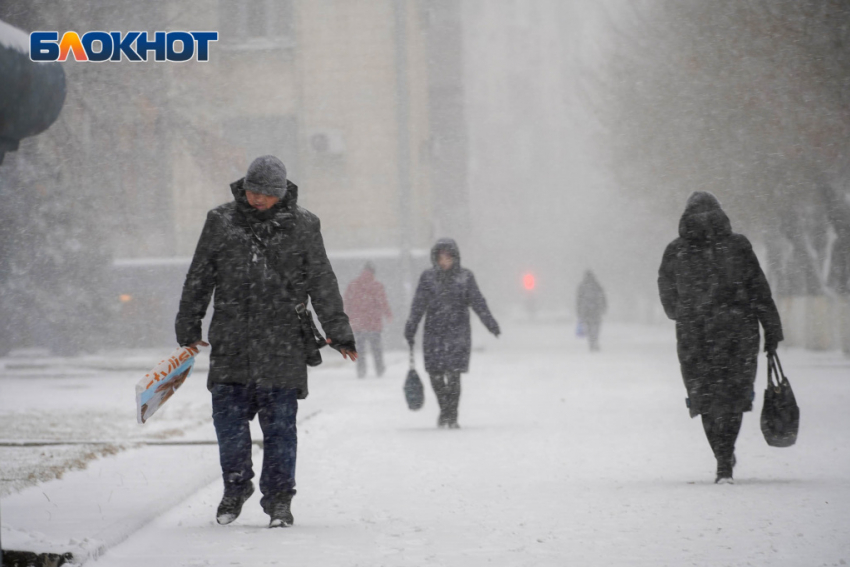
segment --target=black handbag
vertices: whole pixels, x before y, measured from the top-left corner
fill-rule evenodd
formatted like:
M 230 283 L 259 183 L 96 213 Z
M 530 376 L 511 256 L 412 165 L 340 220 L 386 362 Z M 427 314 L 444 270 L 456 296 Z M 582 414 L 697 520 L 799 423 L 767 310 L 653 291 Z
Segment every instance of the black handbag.
M 410 352 L 410 367 L 403 388 L 408 406 L 410 410 L 418 410 L 424 405 L 424 390 L 423 385 L 415 368 L 413 347 L 411 345 Z
M 768 382 L 764 395 L 764 400 L 760 422 L 762 432 L 768 445 L 775 447 L 789 447 L 796 443 L 799 426 L 799 408 L 789 381 L 785 375 L 778 357 L 775 353 L 769 353 L 768 358 Z
M 322 357 L 319 349 L 327 346 L 327 342 L 318 330 L 313 319 L 312 312 L 306 307 L 305 303 L 300 303 L 294 308 L 298 317 L 300 326 L 305 355 L 305 361 L 308 366 L 314 367 L 322 364 Z

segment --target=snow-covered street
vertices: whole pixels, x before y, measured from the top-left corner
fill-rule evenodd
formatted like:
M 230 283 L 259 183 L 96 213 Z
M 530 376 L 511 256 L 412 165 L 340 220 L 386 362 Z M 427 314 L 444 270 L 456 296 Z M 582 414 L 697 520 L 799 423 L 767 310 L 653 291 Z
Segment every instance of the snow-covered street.
M 0 567 L 413 567 L 545 566 L 850 567 L 850 0 L 644 0 L 481 0 L 0 2 Z M 413 360 L 425 390 L 423 396 L 406 381 Z
M 601 354 L 586 352 L 586 344 L 575 338 L 570 323 L 523 323 L 508 325 L 501 340 L 477 330 L 471 373 L 464 376 L 459 431 L 436 429 L 436 403 L 428 386 L 425 408 L 416 413 L 407 410 L 401 390 L 406 364 L 403 353 L 392 353 L 386 377 L 356 380 L 353 367 L 333 361 L 312 373 L 310 398 L 301 404 L 294 528 L 269 530 L 257 494 L 248 501 L 239 520 L 227 527 L 216 526 L 213 513 L 221 495 L 215 452 L 209 447 L 141 447 L 97 459 L 87 468 L 5 497 L 2 502 L 4 548 L 25 539 L 20 527 L 36 520 L 48 532 L 50 519 L 40 511 L 24 509 L 22 503 L 60 492 L 122 458 L 153 478 L 157 469 L 173 470 L 173 485 L 216 479 L 181 502 L 178 490 L 152 482 L 144 491 L 165 511 L 141 530 L 130 522 L 123 537 L 112 527 L 114 544 L 94 563 L 101 566 L 302 565 L 838 565 L 850 560 L 850 413 L 850 362 L 836 353 L 784 352 L 783 360 L 801 406 L 801 434 L 796 447 L 776 450 L 763 443 L 756 412 L 747 415 L 737 445 L 736 485 L 713 485 L 715 464 L 698 420 L 688 419 L 671 328 L 609 325 L 603 330 Z M 197 422 L 209 403 L 201 370 L 147 426 L 172 428 L 181 423 L 187 427 L 186 439 L 215 439 L 211 424 Z M 126 420 L 132 420 L 132 375 L 124 372 L 120 389 L 104 375 L 103 401 L 117 421 L 110 426 L 130 441 Z M 5 379 L 1 385 L 5 438 L 15 437 L 8 418 L 33 401 L 23 390 L 37 388 L 38 380 Z M 41 388 L 42 399 L 56 400 L 63 394 L 58 378 L 49 392 Z M 765 377 L 760 368 L 756 404 L 760 409 Z M 84 379 L 68 375 L 65 388 Z M 80 502 L 80 518 L 91 503 Z

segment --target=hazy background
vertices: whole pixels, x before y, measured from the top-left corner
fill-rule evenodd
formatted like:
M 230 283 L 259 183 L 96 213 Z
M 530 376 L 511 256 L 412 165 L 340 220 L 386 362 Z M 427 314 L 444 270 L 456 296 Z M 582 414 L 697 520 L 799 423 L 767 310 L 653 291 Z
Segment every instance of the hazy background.
M 3 350 L 36 346 L 71 352 L 109 344 L 169 345 L 182 279 L 207 210 L 230 199 L 228 187 L 258 154 L 278 154 L 301 189 L 299 203 L 320 216 L 329 253 L 343 288 L 367 259 L 376 259 L 397 316 L 388 336 L 399 338 L 412 287 L 435 239 L 449 235 L 459 240 L 464 265 L 474 270 L 497 318 L 528 317 L 529 295 L 522 287 L 522 274 L 535 273 L 534 303 L 538 317 L 572 317 L 576 288 L 585 269 L 594 269 L 609 296 L 612 317 L 650 323 L 663 319 L 656 297 L 655 275 L 665 244 L 676 237 L 679 216 L 691 191 L 708 190 L 718 195 L 736 230 L 750 236 L 772 283 L 794 341 L 818 348 L 838 348 L 849 278 L 838 260 L 849 255 L 850 7 L 840 1 L 699 1 L 415 0 L 238 2 L 185 0 L 163 2 L 0 1 L 0 18 L 27 32 L 35 30 L 219 30 L 209 63 L 64 63 L 69 93 L 61 116 L 45 134 L 27 140 L 0 165 L 0 291 Z M 812 320 L 829 329 L 828 336 L 811 339 Z

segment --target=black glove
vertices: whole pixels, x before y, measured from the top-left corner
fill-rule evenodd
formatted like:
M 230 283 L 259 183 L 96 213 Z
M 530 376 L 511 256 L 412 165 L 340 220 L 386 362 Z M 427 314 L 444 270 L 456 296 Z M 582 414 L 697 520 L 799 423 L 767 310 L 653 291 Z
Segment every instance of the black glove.
M 331 339 L 327 344 L 332 348 L 338 351 L 345 349 L 355 353 L 357 352 L 356 347 L 355 341 L 353 340 L 342 342 L 338 342 Z
M 778 346 L 778 341 L 772 337 L 765 337 L 764 350 L 767 353 L 771 354 L 775 353 Z

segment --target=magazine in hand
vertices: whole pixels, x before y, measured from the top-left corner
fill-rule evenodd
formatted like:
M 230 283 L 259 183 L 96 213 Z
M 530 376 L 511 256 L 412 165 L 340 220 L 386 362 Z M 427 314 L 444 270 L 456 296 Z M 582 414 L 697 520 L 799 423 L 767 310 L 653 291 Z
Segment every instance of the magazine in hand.
M 200 352 L 196 347 L 187 346 L 176 349 L 169 357 L 158 364 L 136 384 L 136 398 L 137 422 L 142 424 L 162 406 L 184 382 L 191 373 L 195 362 L 195 356 Z

